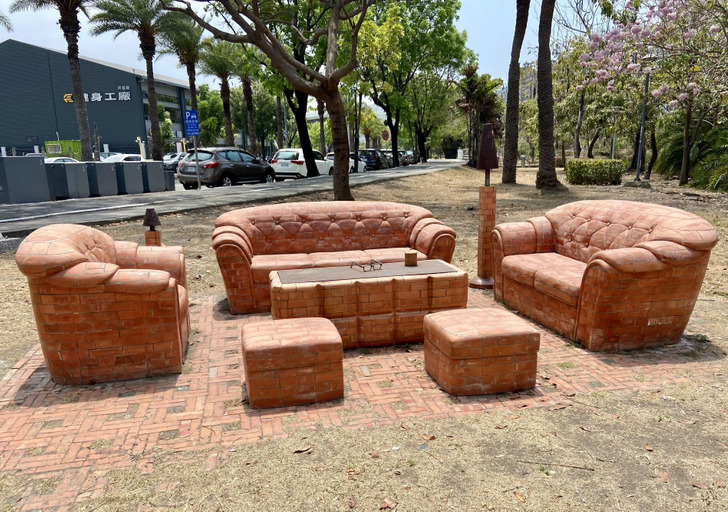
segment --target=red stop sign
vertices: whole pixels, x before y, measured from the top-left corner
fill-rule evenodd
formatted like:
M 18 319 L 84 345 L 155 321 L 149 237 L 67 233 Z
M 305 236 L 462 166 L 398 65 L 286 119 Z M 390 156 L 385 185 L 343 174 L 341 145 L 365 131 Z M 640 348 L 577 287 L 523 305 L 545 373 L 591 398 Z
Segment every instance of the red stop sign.
M 382 138 L 384 141 L 388 141 L 390 137 L 389 131 L 385 129 L 382 133 Z

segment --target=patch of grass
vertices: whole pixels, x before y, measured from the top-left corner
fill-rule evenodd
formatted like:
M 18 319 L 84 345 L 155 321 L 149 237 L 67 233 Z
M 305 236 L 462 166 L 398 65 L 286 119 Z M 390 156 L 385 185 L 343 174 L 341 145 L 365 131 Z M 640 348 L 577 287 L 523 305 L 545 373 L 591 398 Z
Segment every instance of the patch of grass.
M 97 440 L 91 443 L 88 447 L 90 450 L 94 450 L 111 447 L 113 444 L 113 439 L 100 439 L 102 440 Z
M 33 448 L 30 448 L 25 450 L 23 454 L 23 457 L 29 457 L 38 456 L 43 454 L 45 450 L 45 447 L 37 447 Z
M 50 493 L 54 492 L 60 480 L 60 476 L 53 476 L 55 477 L 39 479 L 34 482 L 35 492 L 40 495 L 50 494 Z
M 393 387 L 393 385 L 392 381 L 388 380 L 383 380 L 385 381 L 378 381 L 376 384 L 381 388 L 389 388 Z
M 159 433 L 158 439 L 161 440 L 170 440 L 175 438 L 179 436 L 179 431 L 177 430 L 170 430 L 166 431 L 163 431 Z
M 371 350 L 370 348 L 361 348 L 360 351 L 361 354 L 364 355 L 370 355 L 372 351 Z
M 62 394 L 60 397 L 60 402 L 66 404 L 75 403 L 79 402 L 80 398 L 81 397 L 77 394 Z
M 44 422 L 41 428 L 43 431 L 43 429 L 56 428 L 60 427 L 64 424 L 62 419 L 58 419 L 56 420 L 51 420 Z
M 136 413 L 139 408 L 139 403 L 133 403 L 129 404 L 126 411 L 122 413 L 114 413 L 107 416 L 107 420 L 116 420 L 129 419 L 133 417 Z
M 408 466 L 413 467 L 414 467 L 416 463 L 415 462 L 415 461 L 411 459 L 407 461 Z
M 561 363 L 560 364 L 559 362 L 557 366 L 563 369 L 572 369 L 577 367 L 578 366 L 574 363 L 570 361 L 566 361 Z
M 225 410 L 230 409 L 228 408 L 239 407 L 243 405 L 243 401 L 239 398 L 235 398 L 237 399 L 231 399 L 227 400 L 224 402 L 224 406 Z

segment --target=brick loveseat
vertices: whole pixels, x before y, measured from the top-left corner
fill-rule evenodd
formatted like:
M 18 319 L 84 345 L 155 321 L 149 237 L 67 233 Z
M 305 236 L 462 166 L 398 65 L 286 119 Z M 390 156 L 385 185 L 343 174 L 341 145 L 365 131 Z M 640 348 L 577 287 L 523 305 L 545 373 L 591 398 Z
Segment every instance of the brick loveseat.
M 678 209 L 654 204 L 615 200 L 570 202 L 529 221 L 497 225 L 492 233 L 495 298 L 535 320 L 594 351 L 628 350 L 677 343 L 686 326 L 698 296 L 712 249 L 717 242 L 717 233 L 710 223 L 695 215 Z
M 89 227 L 69 224 L 57 224 L 40 228 L 29 235 L 21 244 L 16 253 L 16 261 L 19 268 L 27 277 L 42 350 L 51 376 L 57 383 L 74 385 L 139 378 L 180 372 L 187 343 L 189 324 L 184 255 L 181 247 L 149 247 L 130 242 L 116 242 L 106 234 Z
M 450 262 L 455 244 L 455 232 L 434 218 L 428 210 L 417 206 L 388 202 L 313 202 L 289 203 L 240 209 L 223 214 L 216 220 L 213 244 L 224 281 L 232 314 L 269 311 L 271 306 L 269 275 L 271 271 L 332 266 L 348 266 L 351 262 L 364 263 L 374 259 L 384 263 L 404 260 L 404 251 L 411 248 L 418 251 L 418 259 L 439 259 Z

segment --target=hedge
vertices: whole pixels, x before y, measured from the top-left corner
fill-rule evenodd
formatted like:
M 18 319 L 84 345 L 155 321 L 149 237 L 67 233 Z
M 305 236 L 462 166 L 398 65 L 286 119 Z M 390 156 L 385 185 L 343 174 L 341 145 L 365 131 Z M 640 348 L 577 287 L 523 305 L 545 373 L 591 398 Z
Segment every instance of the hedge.
M 620 160 L 600 159 L 568 159 L 566 165 L 566 178 L 570 184 L 581 185 L 617 185 L 621 184 L 622 178 L 622 174 L 625 169 L 624 162 Z

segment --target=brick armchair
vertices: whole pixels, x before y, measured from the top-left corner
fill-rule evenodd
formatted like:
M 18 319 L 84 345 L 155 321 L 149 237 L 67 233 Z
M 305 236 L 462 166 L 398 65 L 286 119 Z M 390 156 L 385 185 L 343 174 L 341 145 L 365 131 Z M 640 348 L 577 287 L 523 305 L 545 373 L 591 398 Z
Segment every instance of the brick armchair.
M 189 330 L 189 320 L 184 255 L 181 247 L 149 247 L 130 242 L 116 242 L 107 235 L 90 227 L 67 224 L 45 226 L 33 232 L 22 242 L 15 255 L 18 268 L 27 276 L 42 350 L 51 376 L 57 383 L 74 385 L 139 378 L 180 372 Z
M 314 202 L 288 203 L 234 210 L 217 217 L 213 239 L 213 244 L 224 281 L 232 314 L 269 311 L 271 306 L 269 276 L 270 271 L 331 266 L 348 266 L 351 262 L 364 263 L 375 259 L 384 263 L 404 260 L 404 251 L 411 248 L 417 251 L 419 259 L 439 259 L 450 262 L 455 247 L 455 232 L 437 220 L 424 208 L 400 203 L 363 201 L 359 202 Z
M 495 298 L 535 320 L 594 351 L 632 350 L 678 342 L 688 322 L 698 296 L 712 248 L 717 244 L 717 233 L 710 223 L 695 215 L 678 209 L 654 204 L 614 200 L 595 200 L 565 204 L 527 222 L 509 223 L 496 226 L 492 234 Z

